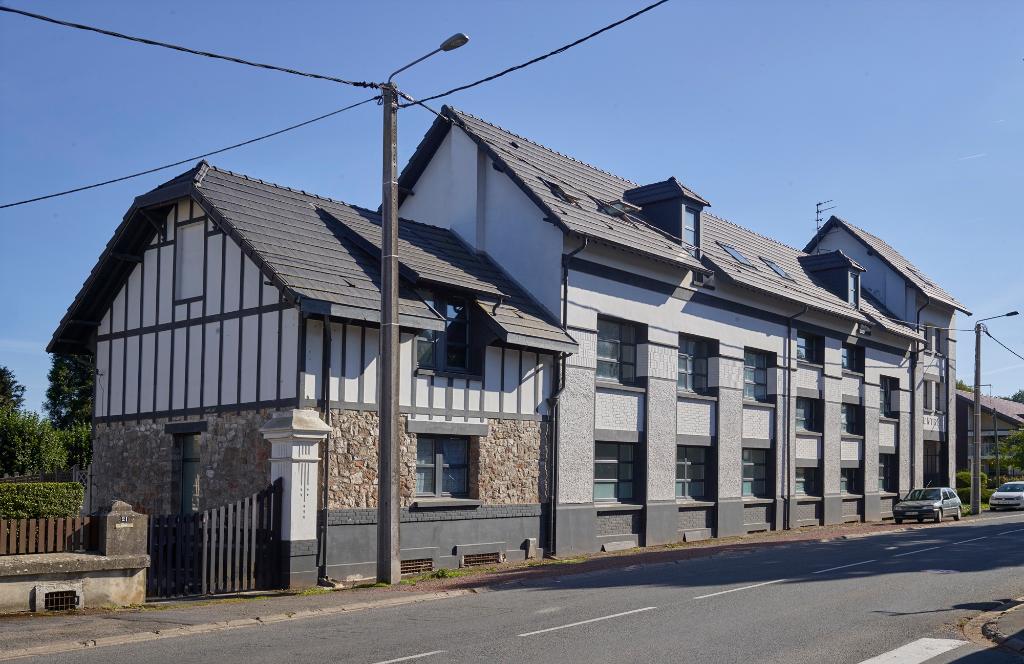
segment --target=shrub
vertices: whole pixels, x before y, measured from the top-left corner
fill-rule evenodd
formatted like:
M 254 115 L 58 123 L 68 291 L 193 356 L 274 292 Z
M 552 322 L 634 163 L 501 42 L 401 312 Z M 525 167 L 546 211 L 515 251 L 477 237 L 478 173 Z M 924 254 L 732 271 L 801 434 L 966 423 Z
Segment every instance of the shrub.
M 35 413 L 9 409 L 0 409 L 0 474 L 25 474 L 35 472 L 52 472 L 66 467 L 68 454 L 65 447 L 63 434 L 54 429 L 48 422 Z
M 964 487 L 969 488 L 972 480 L 970 471 L 961 471 L 956 474 L 956 487 L 960 488 Z M 979 474 L 982 487 L 985 487 L 989 485 L 987 474 L 983 472 Z
M 956 491 L 963 505 L 969 506 L 971 501 L 971 490 L 969 486 L 967 487 L 960 487 L 956 489 Z M 991 496 L 994 492 L 994 490 L 983 486 L 981 492 L 981 498 L 982 502 L 988 502 Z
M 75 516 L 80 513 L 84 497 L 84 487 L 76 482 L 40 482 L 36 483 L 10 483 L 0 484 L 0 518 L 10 519 L 15 518 L 60 517 Z

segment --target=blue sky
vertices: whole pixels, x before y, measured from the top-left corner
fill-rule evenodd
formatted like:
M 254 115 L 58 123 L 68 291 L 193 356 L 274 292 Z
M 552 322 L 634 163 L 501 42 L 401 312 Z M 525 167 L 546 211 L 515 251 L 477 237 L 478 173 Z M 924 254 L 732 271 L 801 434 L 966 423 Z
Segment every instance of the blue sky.
M 1024 190 L 1024 53 L 1020 36 L 1024 7 L 1021 2 L 727 2 L 677 0 L 556 58 L 449 99 L 451 104 L 639 183 L 675 175 L 713 202 L 713 212 L 801 248 L 814 231 L 814 202 L 834 198 L 841 216 L 884 237 L 980 316 L 1024 307 L 1021 194 Z M 361 99 L 359 90 L 123 42 L 0 14 L 0 201 L 4 202 L 122 175 L 261 134 Z M 143 36 L 349 78 L 378 80 L 457 30 L 471 35 L 470 45 L 427 61 L 399 79 L 402 87 L 419 97 L 486 75 L 562 44 L 641 7 L 642 2 L 303 2 L 64 2 L 21 0 L 4 4 Z M 28 406 L 39 409 L 45 392 L 46 342 L 134 196 L 175 175 L 183 167 L 85 193 L 0 211 L 0 359 L 28 386 Z M 380 109 L 369 105 L 308 128 L 213 158 L 219 166 L 374 208 L 380 200 Z M 984 379 L 1000 395 L 1024 388 L 1024 362 L 986 341 Z M 407 160 L 432 118 L 425 110 L 409 108 L 400 117 L 400 160 Z M 990 323 L 991 333 L 1024 355 L 1024 316 Z M 972 379 L 973 339 L 962 332 L 958 358 L 961 378 Z

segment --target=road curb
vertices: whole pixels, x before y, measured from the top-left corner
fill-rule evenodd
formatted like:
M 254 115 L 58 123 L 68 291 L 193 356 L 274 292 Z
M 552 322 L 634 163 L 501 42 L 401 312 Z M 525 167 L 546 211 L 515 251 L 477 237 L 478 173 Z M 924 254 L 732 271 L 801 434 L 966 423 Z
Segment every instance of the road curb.
M 57 642 L 46 645 L 0 652 L 0 662 L 33 656 L 58 654 L 99 647 L 122 645 L 193 635 L 198 635 L 247 627 L 254 627 L 296 620 L 412 604 L 463 596 L 476 593 L 478 589 L 458 589 L 454 590 L 424 593 L 405 597 L 399 596 L 316 609 L 307 609 L 247 618 L 234 619 L 159 630 L 146 631 L 86 640 Z
M 1017 598 L 1011 607 L 998 612 L 994 618 L 985 622 L 981 627 L 981 631 L 984 636 L 1005 648 L 1012 650 L 1020 654 L 1024 654 L 1024 639 L 1018 637 L 1006 635 L 999 630 L 999 620 L 1007 614 L 1018 610 L 1022 610 L 1024 606 L 1024 598 Z

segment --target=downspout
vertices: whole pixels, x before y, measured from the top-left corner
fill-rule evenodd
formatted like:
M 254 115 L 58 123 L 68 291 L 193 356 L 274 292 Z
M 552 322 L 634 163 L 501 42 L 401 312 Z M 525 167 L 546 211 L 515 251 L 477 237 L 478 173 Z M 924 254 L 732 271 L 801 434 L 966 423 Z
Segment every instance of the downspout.
M 321 526 L 319 530 L 320 538 L 319 546 L 320 550 L 320 564 L 318 570 L 318 585 L 325 586 L 333 586 L 328 577 L 329 525 L 329 469 L 331 433 L 324 440 L 321 498 Z M 332 344 L 330 320 L 328 314 L 323 314 L 321 377 L 321 398 L 323 402 L 323 421 L 333 429 L 330 402 L 330 387 Z
M 918 412 L 916 394 L 916 374 L 921 341 L 915 340 L 914 347 L 911 357 L 911 391 L 910 454 L 910 486 L 908 490 L 914 488 L 915 484 L 914 480 L 916 468 L 915 457 L 917 418 Z M 931 298 L 922 291 L 925 297 L 925 302 L 917 309 L 915 321 L 917 332 L 921 332 L 921 313 L 931 302 Z
M 802 311 L 787 318 L 787 332 L 784 350 L 785 364 L 786 369 L 784 379 L 784 398 L 785 402 L 784 413 L 785 438 L 786 444 L 785 457 L 786 479 L 785 483 L 786 491 L 786 508 L 783 518 L 783 528 L 789 530 L 792 525 L 790 521 L 791 503 L 793 499 L 792 486 L 792 451 L 794 447 L 790 420 L 791 408 L 792 362 L 792 339 L 793 323 L 795 319 L 804 315 L 808 312 L 810 306 L 804 303 Z
M 566 382 L 566 365 L 567 353 L 561 353 L 559 359 L 559 371 L 557 389 L 549 399 L 552 416 L 552 435 L 549 491 L 549 515 L 548 552 L 553 553 L 555 548 L 556 507 L 558 492 L 558 447 L 560 436 L 560 398 L 565 388 Z M 562 295 L 562 330 L 567 334 L 568 285 L 569 265 L 572 258 L 586 249 L 589 243 L 589 238 L 584 237 L 580 246 L 562 257 L 562 281 L 561 285 Z

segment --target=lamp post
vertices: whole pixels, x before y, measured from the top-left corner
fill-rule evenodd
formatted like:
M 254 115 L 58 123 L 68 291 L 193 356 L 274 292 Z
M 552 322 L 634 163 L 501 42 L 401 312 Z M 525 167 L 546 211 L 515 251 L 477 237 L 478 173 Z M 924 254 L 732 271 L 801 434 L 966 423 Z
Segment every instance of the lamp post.
M 975 336 L 974 413 L 973 429 L 974 433 L 974 443 L 972 459 L 971 498 L 971 513 L 977 516 L 981 511 L 981 497 L 980 476 L 981 454 L 981 398 L 980 394 L 981 386 L 981 333 L 985 330 L 984 321 L 1007 317 L 1017 316 L 1019 311 L 1011 311 L 1004 314 L 978 320 L 974 326 Z
M 399 374 L 398 258 L 397 253 L 398 226 L 397 157 L 397 125 L 398 91 L 392 80 L 399 73 L 440 52 L 455 50 L 470 40 L 464 33 L 457 33 L 447 39 L 436 49 L 393 72 L 381 87 L 383 111 L 383 150 L 381 270 L 380 371 L 377 552 L 377 581 L 393 585 L 400 581 L 400 498 L 399 494 L 400 452 L 398 388 Z

